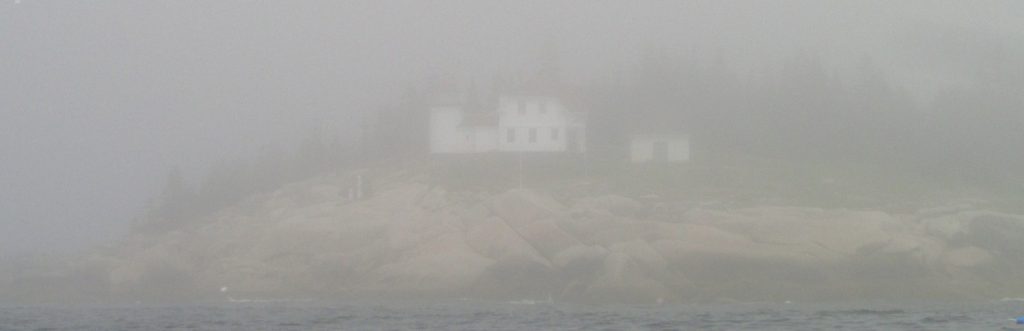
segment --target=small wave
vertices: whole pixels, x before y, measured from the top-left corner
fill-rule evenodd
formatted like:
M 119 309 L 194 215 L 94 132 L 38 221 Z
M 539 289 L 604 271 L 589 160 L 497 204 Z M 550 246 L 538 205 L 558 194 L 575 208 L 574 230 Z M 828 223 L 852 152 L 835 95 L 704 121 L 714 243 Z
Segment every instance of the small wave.
M 548 304 L 553 304 L 554 302 L 553 298 L 549 296 L 546 300 L 540 300 L 526 299 L 510 301 L 506 302 L 509 304 L 520 305 L 525 305 Z
M 897 315 L 907 313 L 901 309 L 854 309 L 852 310 L 822 311 L 817 312 L 817 315 L 821 316 L 842 315 L 874 316 L 886 316 Z
M 921 319 L 921 323 L 936 324 L 942 324 L 954 322 L 966 322 L 972 320 L 970 316 L 965 315 L 961 314 L 954 314 L 956 315 L 929 316 Z
M 239 299 L 237 298 L 227 297 L 228 302 L 235 303 L 285 303 L 308 302 L 312 302 L 312 299 L 251 299 L 245 298 Z

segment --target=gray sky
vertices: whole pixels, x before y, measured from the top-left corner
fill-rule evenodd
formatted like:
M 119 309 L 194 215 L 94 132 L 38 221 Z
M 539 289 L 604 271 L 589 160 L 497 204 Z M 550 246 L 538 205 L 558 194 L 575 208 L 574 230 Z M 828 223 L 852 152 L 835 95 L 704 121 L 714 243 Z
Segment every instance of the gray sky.
M 1024 50 L 1024 1 L 1006 1 L 452 1 L 71 1 L 1 0 L 0 7 L 0 251 L 2 255 L 73 250 L 112 239 L 124 233 L 147 199 L 155 195 L 169 168 L 177 164 L 195 179 L 217 160 L 248 156 L 267 148 L 290 148 L 307 130 L 321 128 L 347 138 L 360 113 L 383 103 L 432 72 L 478 75 L 511 74 L 528 67 L 546 41 L 556 43 L 567 75 L 580 80 L 608 79 L 616 67 L 634 64 L 640 49 L 652 46 L 704 62 L 721 55 L 741 74 L 799 53 L 818 56 L 839 71 L 870 55 L 893 78 L 924 99 L 945 86 L 972 83 L 971 62 L 984 61 L 993 51 L 1008 48 L 1011 55 Z

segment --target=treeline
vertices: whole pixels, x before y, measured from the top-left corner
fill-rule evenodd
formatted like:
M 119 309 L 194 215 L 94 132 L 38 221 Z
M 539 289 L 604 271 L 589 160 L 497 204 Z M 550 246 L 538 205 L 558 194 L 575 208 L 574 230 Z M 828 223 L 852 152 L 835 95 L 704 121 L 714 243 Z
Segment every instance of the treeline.
M 992 63 L 977 63 L 977 72 L 985 73 L 964 78 L 960 85 L 945 88 L 932 100 L 915 100 L 904 86 L 895 85 L 886 73 L 868 57 L 844 74 L 827 67 L 814 57 L 794 57 L 774 68 L 763 68 L 759 76 L 741 78 L 721 60 L 699 65 L 653 56 L 646 58 L 624 86 L 616 86 L 601 94 L 610 95 L 622 91 L 607 103 L 616 105 L 598 117 L 603 126 L 632 130 L 621 123 L 643 128 L 676 129 L 691 133 L 696 148 L 730 150 L 770 157 L 794 160 L 844 162 L 902 168 L 944 176 L 955 176 L 978 182 L 1021 185 L 1024 161 L 1024 58 Z
M 411 86 L 372 112 L 372 116 L 362 124 L 358 142 L 332 141 L 314 134 L 294 152 L 271 152 L 252 160 L 220 163 L 193 189 L 178 172 L 172 171 L 161 194 L 149 209 L 147 219 L 164 220 L 186 219 L 226 207 L 253 193 L 268 190 L 288 182 L 359 162 L 390 160 L 428 153 L 429 109 L 439 95 L 458 96 L 465 104 L 484 112 L 500 93 L 527 90 L 559 96 L 572 95 L 574 107 L 588 114 L 588 150 L 595 154 L 623 155 L 630 133 L 659 132 L 689 133 L 696 163 L 706 151 L 722 151 L 796 162 L 816 162 L 870 165 L 876 169 L 895 169 L 1020 190 L 1024 180 L 1024 86 L 1024 57 L 1003 57 L 1001 62 L 976 63 L 978 74 L 967 78 L 960 85 L 947 87 L 932 100 L 915 100 L 904 86 L 896 85 L 884 70 L 867 57 L 851 70 L 831 69 L 815 57 L 799 56 L 740 74 L 724 60 L 697 62 L 652 51 L 644 53 L 637 65 L 618 69 L 616 79 L 571 86 L 560 81 L 557 65 L 548 60 L 540 61 L 535 72 L 517 75 L 515 80 L 492 76 L 490 80 L 460 80 L 432 78 Z
M 485 95 L 525 89 L 543 93 L 547 87 L 552 95 L 561 96 L 570 91 L 575 105 L 588 114 L 588 149 L 595 153 L 623 154 L 630 133 L 659 132 L 681 132 L 690 134 L 697 161 L 701 151 L 726 151 L 798 162 L 865 164 L 881 168 L 893 168 L 985 183 L 1020 185 L 1023 181 L 1020 171 L 1024 166 L 1024 56 L 973 64 L 977 68 L 962 70 L 959 85 L 945 87 L 933 99 L 923 100 L 911 96 L 911 87 L 898 85 L 888 73 L 867 56 L 849 68 L 830 67 L 814 56 L 796 56 L 759 68 L 745 69 L 742 75 L 724 59 L 698 62 L 649 50 L 636 65 L 609 71 L 619 72 L 616 79 L 573 86 L 559 82 L 550 63 L 538 63 L 536 72 L 517 75 L 525 79 L 507 80 L 496 78 L 479 85 L 469 78 L 456 87 L 467 104 L 486 99 Z M 395 106 L 383 108 L 372 131 L 379 146 L 373 150 L 387 152 L 422 152 L 426 150 L 427 108 L 432 93 L 452 87 L 451 81 L 441 84 L 428 80 L 427 84 L 409 89 Z M 478 86 L 494 86 L 494 92 Z
M 284 184 L 341 168 L 350 166 L 360 158 L 358 148 L 349 143 L 327 138 L 325 134 L 315 133 L 310 135 L 299 144 L 295 150 L 277 150 L 267 151 L 255 158 L 224 161 L 214 165 L 206 175 L 195 185 L 190 185 L 179 169 L 175 167 L 170 171 L 158 196 L 150 203 L 139 226 L 146 229 L 168 229 L 199 216 L 208 214 L 232 205 L 253 194 L 272 190 Z
M 655 54 L 646 56 L 639 66 L 629 74 L 626 83 L 608 87 L 601 94 L 615 106 L 605 108 L 596 116 L 594 124 L 622 133 L 652 131 L 672 131 L 689 133 L 699 148 L 727 149 L 767 156 L 791 158 L 855 157 L 886 158 L 913 150 L 913 145 L 902 146 L 916 130 L 919 134 L 928 112 L 915 102 L 904 88 L 893 85 L 881 70 L 866 59 L 852 74 L 842 75 L 824 66 L 818 59 L 810 57 L 793 57 L 774 67 L 761 69 L 754 74 L 740 76 L 722 60 L 701 64 L 690 63 Z

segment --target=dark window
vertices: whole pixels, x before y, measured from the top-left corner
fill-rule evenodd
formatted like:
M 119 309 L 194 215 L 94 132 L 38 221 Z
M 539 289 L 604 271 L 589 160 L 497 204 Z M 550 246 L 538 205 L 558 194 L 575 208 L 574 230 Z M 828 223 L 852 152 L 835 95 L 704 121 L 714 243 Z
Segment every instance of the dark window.
M 552 128 L 551 135 L 551 140 L 553 140 L 557 141 L 559 138 L 560 131 L 559 128 Z
M 537 139 L 537 129 L 535 128 L 531 128 L 529 132 L 529 142 L 531 143 L 535 143 Z
M 507 129 L 507 141 L 510 142 L 514 142 L 515 138 L 515 130 L 514 128 L 511 128 Z

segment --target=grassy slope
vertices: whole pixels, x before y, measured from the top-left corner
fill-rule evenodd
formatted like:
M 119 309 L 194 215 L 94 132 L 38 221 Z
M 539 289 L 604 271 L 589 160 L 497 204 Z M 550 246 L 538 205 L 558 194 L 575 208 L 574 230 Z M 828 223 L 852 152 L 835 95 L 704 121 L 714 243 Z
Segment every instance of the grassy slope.
M 868 162 L 834 161 L 797 162 L 735 154 L 707 154 L 686 164 L 632 164 L 616 160 L 585 158 L 577 156 L 523 155 L 521 172 L 519 155 L 472 155 L 452 157 L 436 157 L 426 163 L 434 183 L 456 190 L 498 191 L 519 186 L 521 177 L 523 187 L 547 190 L 571 196 L 611 193 L 637 197 L 707 204 L 745 205 L 766 204 L 835 208 L 877 209 L 893 212 L 909 212 L 925 207 L 963 202 L 982 204 L 989 208 L 1010 212 L 1024 212 L 1024 190 L 981 184 L 960 178 L 925 174 L 910 168 L 887 167 Z

